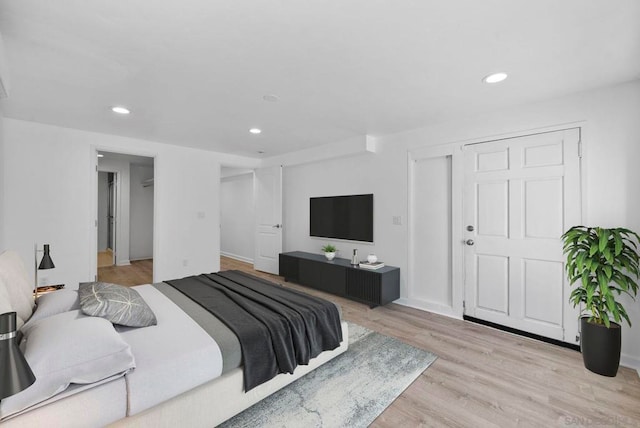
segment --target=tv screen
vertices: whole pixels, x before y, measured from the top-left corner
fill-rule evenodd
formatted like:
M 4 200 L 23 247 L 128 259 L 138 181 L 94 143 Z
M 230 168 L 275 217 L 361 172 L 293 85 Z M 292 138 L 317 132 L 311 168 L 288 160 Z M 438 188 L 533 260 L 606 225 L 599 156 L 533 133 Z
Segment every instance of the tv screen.
M 310 235 L 316 237 L 332 238 L 357 241 L 373 242 L 373 194 L 325 197 L 310 197 Z

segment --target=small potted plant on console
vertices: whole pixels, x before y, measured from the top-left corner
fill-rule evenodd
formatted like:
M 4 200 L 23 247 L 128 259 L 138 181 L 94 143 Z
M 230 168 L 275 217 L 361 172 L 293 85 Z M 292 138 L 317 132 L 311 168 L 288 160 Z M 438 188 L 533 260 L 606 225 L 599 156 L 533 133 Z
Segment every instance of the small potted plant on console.
M 634 238 L 640 242 L 640 235 L 623 227 L 610 229 L 596 227 L 574 226 L 562 235 L 564 245 L 563 250 L 567 257 L 566 269 L 570 284 L 575 286 L 569 297 L 574 306 L 583 304 L 581 320 L 581 350 L 585 367 L 591 371 L 606 376 L 616 376 L 619 364 L 621 347 L 621 328 L 620 323 L 623 318 L 631 326 L 630 320 L 622 304 L 615 299 L 624 293 L 634 299 L 638 292 L 639 264 L 638 248 Z
M 330 244 L 328 244 L 324 246 L 323 245 L 322 250 L 327 260 L 333 260 L 336 254 L 336 247 Z

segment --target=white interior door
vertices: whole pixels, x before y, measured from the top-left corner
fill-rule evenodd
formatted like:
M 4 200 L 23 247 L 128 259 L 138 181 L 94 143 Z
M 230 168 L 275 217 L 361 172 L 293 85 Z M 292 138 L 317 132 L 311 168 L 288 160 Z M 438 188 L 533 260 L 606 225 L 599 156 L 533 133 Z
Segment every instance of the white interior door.
M 465 146 L 464 220 L 465 254 L 465 313 L 470 316 L 566 342 L 575 343 L 577 332 L 577 312 L 568 302 L 569 289 L 565 275 L 561 236 L 566 229 L 581 222 L 581 202 L 579 145 L 580 129 L 564 130 Z
M 255 246 L 254 269 L 278 275 L 279 267 L 279 255 L 282 251 L 282 166 L 264 168 L 255 170 L 255 216 L 256 220 L 255 237 Z

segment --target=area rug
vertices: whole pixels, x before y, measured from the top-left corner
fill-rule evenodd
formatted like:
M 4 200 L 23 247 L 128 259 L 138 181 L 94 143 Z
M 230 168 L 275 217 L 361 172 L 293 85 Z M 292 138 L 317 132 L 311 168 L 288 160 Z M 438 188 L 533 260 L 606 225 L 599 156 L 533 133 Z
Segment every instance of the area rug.
M 378 416 L 426 369 L 438 358 L 431 353 L 403 343 L 396 339 L 382 335 L 355 324 L 349 322 L 349 348 L 346 352 L 277 392 L 221 425 L 226 428 L 249 427 L 366 427 Z

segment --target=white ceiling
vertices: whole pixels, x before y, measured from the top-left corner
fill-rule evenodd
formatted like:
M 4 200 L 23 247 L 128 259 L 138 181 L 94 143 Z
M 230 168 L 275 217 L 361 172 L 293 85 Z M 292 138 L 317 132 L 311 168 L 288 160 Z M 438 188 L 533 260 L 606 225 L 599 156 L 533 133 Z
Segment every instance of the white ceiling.
M 377 136 L 415 128 L 446 119 L 554 97 L 640 78 L 640 1 L 634 0 L 332 0 L 153 0 L 0 0 L 0 31 L 4 38 L 11 79 L 10 97 L 0 102 L 5 116 L 75 128 L 251 156 L 269 156 L 366 134 Z M 487 73 L 504 70 L 510 74 L 505 83 L 490 86 L 480 81 Z M 128 117 L 118 116 L 109 111 L 112 105 L 125 105 L 133 111 Z M 265 94 L 277 94 L 278 102 L 263 101 Z M 264 131 L 256 136 L 247 131 L 256 126 Z

